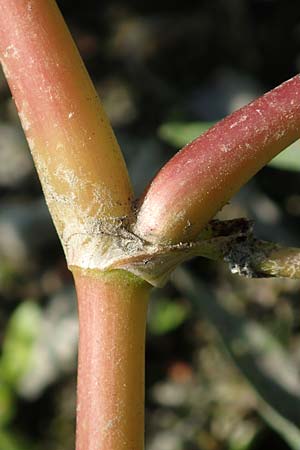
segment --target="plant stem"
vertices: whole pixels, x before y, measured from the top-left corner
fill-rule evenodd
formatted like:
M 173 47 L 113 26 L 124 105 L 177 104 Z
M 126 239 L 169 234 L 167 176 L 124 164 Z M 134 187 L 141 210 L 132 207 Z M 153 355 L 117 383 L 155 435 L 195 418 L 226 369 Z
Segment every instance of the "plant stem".
M 144 359 L 146 314 L 150 289 L 148 284 L 123 271 L 106 272 L 96 276 L 91 272 L 75 271 L 74 276 L 78 298 L 79 320 L 79 348 L 76 450 L 143 450 L 144 446 Z
M 42 185 L 48 206 L 66 254 L 68 264 L 88 268 L 98 267 L 93 257 L 100 254 L 99 239 L 103 227 L 112 234 L 111 229 L 120 218 L 131 215 L 133 193 L 124 160 L 113 132 L 97 94 L 59 10 L 54 0 L 0 0 L 0 59 L 14 98 Z
M 142 199 L 134 229 L 135 233 L 153 243 L 172 243 L 187 242 L 196 238 L 199 232 L 242 186 L 270 160 L 300 136 L 300 74 L 296 76 L 225 118 L 205 133 L 186 146 L 173 157 L 160 171 L 149 186 Z

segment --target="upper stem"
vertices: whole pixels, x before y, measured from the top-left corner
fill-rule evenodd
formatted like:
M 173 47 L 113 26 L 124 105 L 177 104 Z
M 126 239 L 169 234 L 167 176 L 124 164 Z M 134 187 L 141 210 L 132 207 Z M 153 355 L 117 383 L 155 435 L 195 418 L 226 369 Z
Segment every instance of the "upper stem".
M 49 208 L 66 253 L 67 263 L 87 267 L 99 250 L 97 246 L 103 227 L 111 228 L 119 218 L 131 214 L 132 191 L 126 167 L 114 134 L 94 88 L 74 43 L 54 0 L 0 0 L 0 59 L 18 109 L 19 115 L 31 149 Z
M 131 275 L 121 271 L 94 274 L 75 271 L 74 275 L 78 299 L 80 335 L 79 341 L 78 391 L 77 408 L 77 427 L 76 450 L 143 450 L 144 446 L 144 360 L 146 315 L 149 293 L 149 285 Z

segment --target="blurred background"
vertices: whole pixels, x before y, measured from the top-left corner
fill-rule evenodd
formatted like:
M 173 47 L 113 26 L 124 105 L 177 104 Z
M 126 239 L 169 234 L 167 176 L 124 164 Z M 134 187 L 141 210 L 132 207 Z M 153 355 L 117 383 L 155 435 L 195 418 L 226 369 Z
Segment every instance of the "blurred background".
M 203 131 L 207 126 L 297 73 L 300 68 L 300 2 L 273 0 L 206 0 L 177 2 L 167 0 L 137 1 L 59 0 L 59 4 L 102 99 L 123 150 L 138 196 L 157 171 L 180 147 Z M 226 265 L 198 258 L 176 272 L 165 288 L 154 291 L 149 312 L 146 363 L 146 434 L 147 450 L 283 450 L 300 448 L 300 286 L 298 281 L 281 279 L 251 280 L 232 275 Z M 48 213 L 8 87 L 0 72 L 0 446 L 0 450 L 70 450 L 74 449 L 77 327 L 76 299 L 71 277 Z M 257 237 L 300 247 L 300 145 L 296 144 L 288 152 L 260 172 L 220 213 L 220 218 L 247 217 L 254 219 Z M 186 273 L 192 275 L 192 284 L 186 289 Z

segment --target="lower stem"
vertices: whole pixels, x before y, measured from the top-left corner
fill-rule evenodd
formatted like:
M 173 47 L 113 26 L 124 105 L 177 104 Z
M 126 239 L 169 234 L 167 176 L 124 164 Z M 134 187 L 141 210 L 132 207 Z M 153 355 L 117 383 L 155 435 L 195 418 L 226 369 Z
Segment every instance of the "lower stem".
M 78 299 L 79 323 L 79 340 L 77 406 L 76 450 L 144 450 L 144 386 L 145 330 L 148 299 L 150 290 L 146 283 L 122 271 L 114 271 L 96 275 L 75 270 L 74 275 Z

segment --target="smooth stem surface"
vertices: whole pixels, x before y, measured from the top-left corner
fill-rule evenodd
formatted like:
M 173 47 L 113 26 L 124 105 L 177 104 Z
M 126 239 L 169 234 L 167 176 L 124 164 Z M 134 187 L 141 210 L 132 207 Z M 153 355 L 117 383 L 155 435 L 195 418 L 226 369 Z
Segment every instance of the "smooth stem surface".
M 0 60 L 16 104 L 19 114 L 35 163 L 52 217 L 65 250 L 68 264 L 83 266 L 87 268 L 87 261 L 92 261 L 94 255 L 99 253 L 98 237 L 100 228 L 105 224 L 106 228 L 112 227 L 119 218 L 131 214 L 132 189 L 123 157 L 103 108 L 66 25 L 54 0 L 0 0 Z
M 145 193 L 140 206 L 134 231 L 138 235 L 153 243 L 172 243 L 187 242 L 196 238 L 199 232 L 242 186 L 269 161 L 287 146 L 300 137 L 300 74 L 291 79 L 227 117 L 181 150 L 166 164 L 156 176 Z
M 150 290 L 149 285 L 122 271 L 116 271 L 100 275 L 96 278 L 89 273 L 85 274 L 75 271 L 74 275 L 78 299 L 79 319 L 79 354 L 78 377 L 76 450 L 144 450 L 144 380 L 145 328 L 148 299 Z

